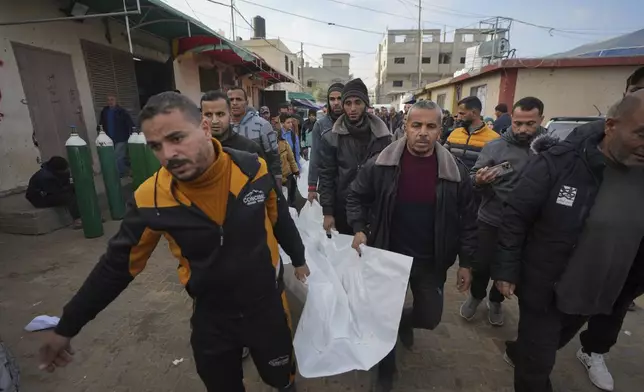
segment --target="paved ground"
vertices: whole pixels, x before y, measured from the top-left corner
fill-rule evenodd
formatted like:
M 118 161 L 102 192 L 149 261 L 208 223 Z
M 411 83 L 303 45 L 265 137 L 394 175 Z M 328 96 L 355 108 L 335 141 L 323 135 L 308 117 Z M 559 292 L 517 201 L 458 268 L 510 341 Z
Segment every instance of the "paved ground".
M 23 390 L 27 392 L 135 392 L 204 391 L 195 373 L 188 341 L 190 302 L 178 283 L 175 271 L 176 264 L 165 247 L 160 247 L 153 256 L 146 269 L 119 299 L 83 330 L 73 343 L 77 351 L 75 363 L 68 368 L 51 375 L 37 371 L 37 351 L 41 335 L 37 333 L 26 333 L 22 329 L 33 317 L 42 314 L 57 315 L 64 304 L 78 288 L 104 249 L 107 237 L 87 241 L 79 231 L 63 230 L 43 237 L 20 237 L 0 234 L 0 335 L 14 351 L 21 365 Z M 416 352 L 401 352 L 399 359 L 400 381 L 395 391 L 454 391 L 483 392 L 511 391 L 512 370 L 501 359 L 502 341 L 514 337 L 518 313 L 515 303 L 510 303 L 506 327 L 492 328 L 486 324 L 484 309 L 470 325 L 457 316 L 457 309 L 464 297 L 454 290 L 450 280 L 442 324 L 436 331 L 418 331 Z M 641 391 L 644 380 L 642 365 L 644 358 L 644 310 L 629 315 L 619 342 L 612 352 L 608 362 L 616 379 L 617 391 L 626 392 Z M 559 391 L 595 391 L 574 355 L 579 341 L 575 340 L 560 353 L 553 380 Z M 354 372 L 322 380 L 299 380 L 300 392 L 368 391 L 372 375 L 368 372 Z M 247 363 L 245 372 L 249 392 L 269 392 L 260 383 L 252 364 Z M 114 223 L 107 223 L 106 232 L 113 233 L 118 225 Z M 181 358 L 185 361 L 175 366 L 171 361 Z

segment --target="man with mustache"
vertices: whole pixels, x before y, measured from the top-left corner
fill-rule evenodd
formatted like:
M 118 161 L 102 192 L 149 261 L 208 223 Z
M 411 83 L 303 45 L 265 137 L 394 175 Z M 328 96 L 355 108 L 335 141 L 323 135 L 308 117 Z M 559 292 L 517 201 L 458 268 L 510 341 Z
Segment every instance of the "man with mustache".
M 318 198 L 317 190 L 319 174 L 319 155 L 321 132 L 332 128 L 334 124 L 343 112 L 341 96 L 344 84 L 340 83 L 334 83 L 329 88 L 327 94 L 327 105 L 324 106 L 328 109 L 325 115 L 314 124 L 310 137 L 311 141 L 310 156 L 308 179 L 308 201 L 312 202 Z
M 476 192 L 480 192 L 482 199 L 478 214 L 478 236 L 477 267 L 472 271 L 473 275 L 470 296 L 460 307 L 460 315 L 468 321 L 473 319 L 480 304 L 486 297 L 490 276 L 490 266 L 496 255 L 499 229 L 503 204 L 517 183 L 523 168 L 534 153 L 530 148 L 532 141 L 537 137 L 546 133 L 545 129 L 541 127 L 543 121 L 544 103 L 535 97 L 526 97 L 516 102 L 513 108 L 511 127 L 500 137 L 486 144 L 481 151 L 471 173 Z M 490 291 L 487 304 L 489 323 L 494 326 L 502 326 L 504 322 L 502 303 L 505 297 L 493 285 Z
M 346 209 L 346 197 L 350 186 L 361 166 L 365 164 L 367 160 L 381 152 L 391 141 L 391 135 L 383 122 L 374 115 L 367 113 L 366 109 L 369 105 L 368 89 L 360 78 L 349 81 L 345 86 L 342 92 L 342 104 L 344 112 L 335 122 L 332 128 L 324 131 L 321 136 L 318 190 L 320 194 L 320 203 L 323 209 L 324 219 L 323 227 L 328 234 L 334 228 L 341 234 L 353 234 L 352 228 L 347 224 Z
M 67 365 L 72 359 L 71 339 L 91 320 L 117 297 L 144 268 L 162 236 L 167 240 L 172 253 L 179 261 L 178 278 L 194 301 L 191 340 L 197 371 L 209 392 L 244 392 L 241 348 L 249 347 L 260 376 L 267 384 L 281 391 L 294 391 L 294 363 L 289 316 L 283 307 L 282 270 L 277 241 L 292 259 L 296 277 L 303 281 L 309 273 L 305 261 L 303 244 L 280 190 L 269 172 L 265 161 L 252 154 L 222 147 L 212 136 L 209 120 L 203 117 L 196 105 L 184 96 L 171 91 L 152 96 L 140 113 L 140 123 L 148 145 L 163 167 L 137 189 L 118 232 L 109 242 L 107 250 L 78 292 L 65 307 L 60 321 L 54 331 L 48 334 L 40 350 L 40 368 L 50 372 Z
M 376 157 L 370 159 L 362 167 L 351 185 L 347 198 L 347 218 L 355 234 L 353 246 L 359 253 L 362 244 L 414 257 L 409 282 L 413 295 L 413 307 L 404 309 L 399 328 L 400 341 L 409 349 L 414 343 L 413 328 L 434 329 L 441 320 L 443 308 L 443 294 L 447 271 L 454 262 L 458 253 L 460 267 L 457 273 L 457 289 L 462 292 L 469 289 L 472 265 L 476 246 L 476 207 L 473 201 L 472 186 L 468 169 L 437 142 L 441 133 L 442 115 L 440 107 L 432 101 L 423 100 L 414 104 L 408 113 L 404 137 L 388 146 Z M 396 367 L 395 348 L 379 363 L 377 392 L 389 392 L 392 388 Z
M 212 137 L 216 138 L 223 146 L 238 150 L 256 154 L 260 157 L 265 159 L 265 153 L 260 146 L 256 143 L 239 134 L 232 131 L 230 125 L 230 103 L 227 94 L 219 90 L 206 92 L 202 97 L 200 102 L 202 115 L 207 120 L 210 125 Z
M 253 109 L 249 107 L 246 92 L 242 87 L 234 87 L 226 91 L 231 105 L 231 112 L 232 116 L 231 121 L 233 132 L 241 135 L 258 144 L 264 150 L 267 163 L 269 167 L 269 171 L 276 179 L 280 186 L 282 174 L 277 142 L 277 135 L 271 124 L 263 118 Z

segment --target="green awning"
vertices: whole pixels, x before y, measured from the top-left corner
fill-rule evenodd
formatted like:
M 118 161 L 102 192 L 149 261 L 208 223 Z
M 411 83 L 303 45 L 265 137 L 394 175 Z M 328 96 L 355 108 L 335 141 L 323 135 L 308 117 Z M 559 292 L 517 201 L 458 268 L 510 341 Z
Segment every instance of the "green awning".
M 170 40 L 191 35 L 215 35 L 219 37 L 217 33 L 201 23 L 193 19 L 160 0 L 140 0 L 141 8 L 141 14 L 135 14 L 129 15 L 130 26 L 132 30 L 141 30 L 146 31 L 160 37 Z M 87 5 L 92 13 L 105 13 L 123 11 L 123 0 L 78 0 L 78 2 Z M 126 0 L 128 11 L 136 11 L 136 1 Z M 123 21 L 124 17 L 116 16 L 114 19 Z
M 309 100 L 313 102 L 317 101 L 316 100 L 311 94 L 304 92 L 287 92 L 287 96 L 288 100 L 296 99 L 300 99 Z

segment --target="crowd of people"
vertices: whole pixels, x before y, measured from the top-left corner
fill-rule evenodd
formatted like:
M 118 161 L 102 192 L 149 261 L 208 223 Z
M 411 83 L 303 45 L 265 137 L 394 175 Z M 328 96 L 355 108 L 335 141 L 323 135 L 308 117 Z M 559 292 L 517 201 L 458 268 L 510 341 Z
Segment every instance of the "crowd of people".
M 353 248 L 360 253 L 363 244 L 413 257 L 409 283 L 413 296 L 413 306 L 402 309 L 398 334 L 401 344 L 408 349 L 414 345 L 414 328 L 433 330 L 441 322 L 447 273 L 457 259 L 457 290 L 469 293 L 459 312 L 466 321 L 475 318 L 480 304 L 485 301 L 490 325 L 504 326 L 503 300 L 518 295 L 520 313 L 517 340 L 508 342 L 504 358 L 514 369 L 514 387 L 517 392 L 552 392 L 550 376 L 558 349 L 566 345 L 587 322 L 577 355 L 596 387 L 610 391 L 615 385 L 603 357 L 615 343 L 630 304 L 644 292 L 644 117 L 644 67 L 628 78 L 625 96 L 613 105 L 605 119 L 578 127 L 565 141 L 552 138 L 543 127 L 545 104 L 536 97 L 523 97 L 511 105 L 497 105 L 496 120 L 482 118 L 482 102 L 475 96 L 460 99 L 455 117 L 428 99 L 407 104 L 401 114 L 370 108 L 368 90 L 360 78 L 328 87 L 326 114 L 318 120 L 313 110 L 305 121 L 286 103 L 273 116 L 268 108 L 252 109 L 242 88 L 208 92 L 201 99 L 200 108 L 180 93 L 168 92 L 150 98 L 139 118 L 146 140 L 164 167 L 137 189 L 120 229 L 87 280 L 65 308 L 59 324 L 40 349 L 41 368 L 50 372 L 72 361 L 71 339 L 116 297 L 141 272 L 160 238 L 165 237 L 179 262 L 179 278 L 194 301 L 191 342 L 198 372 L 209 391 L 243 391 L 242 357 L 249 351 L 263 381 L 281 391 L 295 391 L 291 319 L 284 292 L 283 269 L 277 248 L 279 244 L 291 258 L 297 278 L 304 281 L 309 274 L 302 241 L 288 210 L 297 193 L 296 181 L 304 159 L 309 160 L 307 201 L 321 203 L 324 231 L 353 235 Z M 396 372 L 395 348 L 378 363 L 377 391 L 392 391 Z M 286 202 L 281 186 L 289 188 Z

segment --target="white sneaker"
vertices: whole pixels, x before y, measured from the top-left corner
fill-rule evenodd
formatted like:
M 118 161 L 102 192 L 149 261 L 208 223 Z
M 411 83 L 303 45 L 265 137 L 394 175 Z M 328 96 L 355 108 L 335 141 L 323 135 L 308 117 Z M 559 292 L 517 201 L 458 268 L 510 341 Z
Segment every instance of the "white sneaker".
M 590 355 L 586 353 L 580 348 L 577 353 L 577 357 L 580 361 L 587 369 L 590 381 L 599 388 L 606 391 L 613 391 L 614 387 L 614 381 L 612 376 L 607 368 L 602 354 L 591 353 Z

